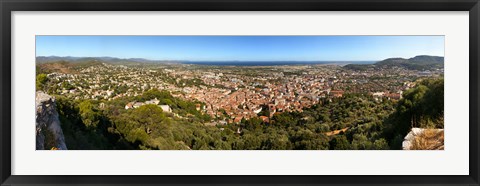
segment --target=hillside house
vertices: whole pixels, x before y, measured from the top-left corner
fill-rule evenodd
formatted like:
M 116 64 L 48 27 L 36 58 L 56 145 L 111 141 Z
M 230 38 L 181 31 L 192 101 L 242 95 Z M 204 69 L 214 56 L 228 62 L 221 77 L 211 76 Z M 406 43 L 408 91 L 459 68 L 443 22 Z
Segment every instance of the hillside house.
M 157 105 L 161 102 L 156 98 L 145 102 L 145 104 L 152 104 Z
M 268 123 L 269 121 L 269 117 L 265 116 L 260 116 L 260 120 L 261 118 L 264 123 Z
M 384 95 L 390 99 L 397 100 L 398 100 L 402 98 L 401 94 L 397 93 L 388 93 L 390 94 L 386 94 Z
M 195 104 L 197 112 L 198 111 L 200 111 L 201 105 L 202 104 Z
M 133 108 L 138 108 L 146 104 L 141 102 L 137 102 L 133 104 Z
M 239 116 L 235 117 L 235 118 L 233 122 L 236 123 L 240 123 L 243 117 L 242 116 Z
M 344 91 L 340 90 L 332 90 L 331 92 L 330 90 L 330 95 L 336 98 L 342 97 L 344 93 Z
M 134 102 L 130 102 L 126 104 L 125 107 L 126 110 L 131 109 L 133 109 L 133 106 Z
M 162 109 L 165 113 L 166 112 L 171 113 L 172 111 L 171 107 L 168 105 L 159 105 Z

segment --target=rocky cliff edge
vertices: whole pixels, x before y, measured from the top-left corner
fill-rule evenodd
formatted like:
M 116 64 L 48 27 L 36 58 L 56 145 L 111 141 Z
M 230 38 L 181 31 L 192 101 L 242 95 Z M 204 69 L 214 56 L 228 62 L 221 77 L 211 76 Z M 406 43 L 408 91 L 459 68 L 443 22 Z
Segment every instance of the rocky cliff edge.
M 64 137 L 63 132 L 60 125 L 59 117 L 58 113 L 56 109 L 56 103 L 55 98 L 43 92 L 39 91 L 36 94 L 35 102 L 36 106 L 36 150 L 67 150 Z

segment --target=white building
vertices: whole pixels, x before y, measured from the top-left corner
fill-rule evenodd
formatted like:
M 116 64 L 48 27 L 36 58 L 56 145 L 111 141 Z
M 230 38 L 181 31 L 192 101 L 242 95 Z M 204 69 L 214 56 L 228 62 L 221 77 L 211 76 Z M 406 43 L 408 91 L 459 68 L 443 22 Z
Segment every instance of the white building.
M 164 112 L 168 112 L 168 113 L 172 112 L 172 111 L 169 105 L 159 105 L 162 109 Z

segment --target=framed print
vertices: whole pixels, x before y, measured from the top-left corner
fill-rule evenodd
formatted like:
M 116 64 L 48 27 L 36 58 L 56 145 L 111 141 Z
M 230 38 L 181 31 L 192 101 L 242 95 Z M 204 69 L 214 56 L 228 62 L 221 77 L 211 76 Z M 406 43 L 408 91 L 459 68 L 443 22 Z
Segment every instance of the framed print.
M 135 2 L 113 1 L 76 1 L 56 2 L 40 0 L 36 1 L 2 1 L 1 57 L 2 63 L 0 110 L 1 124 L 1 185 L 38 184 L 123 184 L 134 185 L 155 184 L 162 185 L 185 184 L 259 185 L 264 184 L 312 185 L 331 184 L 399 184 L 478 185 L 478 78 L 478 62 L 478 0 L 444 1 L 321 1 L 149 1 Z

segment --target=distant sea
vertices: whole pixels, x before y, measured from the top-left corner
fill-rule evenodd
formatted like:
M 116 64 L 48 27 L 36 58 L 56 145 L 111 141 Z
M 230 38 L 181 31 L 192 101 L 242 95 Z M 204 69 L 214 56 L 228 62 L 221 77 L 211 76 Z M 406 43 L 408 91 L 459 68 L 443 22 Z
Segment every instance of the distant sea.
M 272 66 L 293 65 L 311 65 L 326 64 L 339 65 L 341 66 L 349 64 L 372 64 L 378 61 L 184 61 L 180 63 L 186 64 L 205 65 L 230 66 Z

